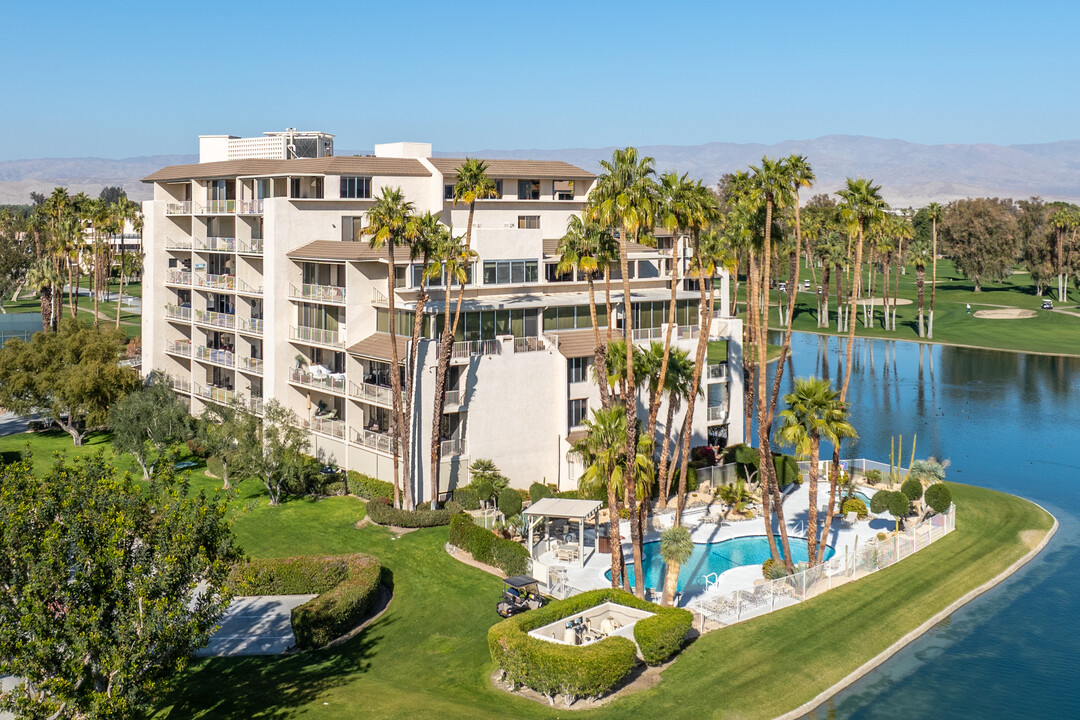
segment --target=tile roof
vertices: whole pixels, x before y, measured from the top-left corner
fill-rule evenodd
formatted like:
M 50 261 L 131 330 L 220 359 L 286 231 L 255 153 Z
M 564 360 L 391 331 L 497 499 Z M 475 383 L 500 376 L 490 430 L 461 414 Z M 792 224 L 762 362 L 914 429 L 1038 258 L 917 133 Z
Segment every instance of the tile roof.
M 487 166 L 487 174 L 494 178 L 564 179 L 594 179 L 595 175 L 581 168 L 562 161 L 548 161 L 505 159 L 483 159 Z M 459 166 L 464 162 L 465 158 L 428 158 L 429 162 L 445 176 L 454 176 Z
M 561 331 L 549 331 L 545 334 L 556 336 L 558 340 L 558 350 L 566 358 L 593 357 L 595 350 L 595 343 L 592 328 L 583 330 Z M 601 342 L 606 339 L 606 328 L 600 328 Z
M 286 256 L 292 259 L 351 261 L 377 261 L 386 259 L 386 250 L 374 251 L 367 242 L 352 242 L 320 240 L 316 240 L 294 250 L 287 252 Z
M 351 354 L 373 359 L 391 361 L 391 345 L 389 333 L 375 333 L 348 348 L 347 351 Z M 396 338 L 398 349 L 398 356 L 399 362 L 405 363 L 408 339 L 398 334 Z
M 419 160 L 408 158 L 385 158 L 365 156 L 345 156 L 307 159 L 278 160 L 268 159 L 247 159 L 169 166 L 161 169 L 144 178 L 143 182 L 166 182 L 170 181 L 256 175 L 350 174 L 380 176 L 407 176 L 430 177 L 431 173 Z

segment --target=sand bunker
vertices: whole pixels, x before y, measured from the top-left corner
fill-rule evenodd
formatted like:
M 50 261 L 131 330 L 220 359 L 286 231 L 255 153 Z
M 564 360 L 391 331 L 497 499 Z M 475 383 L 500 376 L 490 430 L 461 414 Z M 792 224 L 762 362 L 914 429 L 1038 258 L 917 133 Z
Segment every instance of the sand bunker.
M 878 297 L 874 298 L 862 299 L 858 301 L 859 306 L 863 306 L 871 304 L 875 306 L 882 306 L 882 298 Z M 913 303 L 912 299 L 898 298 L 895 302 L 896 306 L 909 305 Z M 890 306 L 894 303 L 891 297 L 889 302 Z
M 1007 308 L 995 309 L 979 310 L 974 313 L 975 318 L 988 319 L 1025 319 L 1035 317 L 1038 313 L 1034 310 L 1029 309 Z

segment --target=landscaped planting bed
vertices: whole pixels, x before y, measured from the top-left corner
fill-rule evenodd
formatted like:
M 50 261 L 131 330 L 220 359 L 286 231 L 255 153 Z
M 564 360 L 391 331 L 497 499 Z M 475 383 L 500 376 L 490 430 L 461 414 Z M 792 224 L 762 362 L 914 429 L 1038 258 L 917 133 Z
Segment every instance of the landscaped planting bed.
M 371 521 L 381 525 L 385 525 L 408 528 L 434 527 L 449 525 L 452 516 L 461 508 L 448 508 L 437 510 L 429 510 L 423 509 L 414 511 L 394 508 L 388 499 L 378 496 L 367 503 L 367 514 Z

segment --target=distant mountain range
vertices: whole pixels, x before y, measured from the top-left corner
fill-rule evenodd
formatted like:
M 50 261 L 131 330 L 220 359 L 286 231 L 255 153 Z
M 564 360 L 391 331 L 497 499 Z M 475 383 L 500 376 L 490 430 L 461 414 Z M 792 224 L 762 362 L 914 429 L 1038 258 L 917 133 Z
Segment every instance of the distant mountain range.
M 945 202 L 958 198 L 980 196 L 1024 198 L 1031 196 L 1080 202 L 1080 140 L 1026 145 L 961 144 L 925 145 L 898 140 L 858 136 L 834 135 L 808 140 L 766 144 L 711 143 L 693 146 L 638 146 L 641 152 L 654 157 L 659 171 L 675 170 L 714 184 L 722 174 L 759 162 L 762 156 L 786 156 L 795 152 L 808 157 L 819 179 L 811 192 L 832 192 L 841 187 L 847 176 L 863 175 L 882 185 L 883 196 L 895 207 L 921 206 L 931 201 Z M 165 165 L 197 162 L 196 155 L 160 155 L 115 160 L 95 158 L 45 159 L 0 162 L 0 204 L 27 203 L 30 191 L 49 192 L 56 185 L 66 185 L 72 193 L 82 191 L 95 197 L 104 185 L 122 185 L 134 200 L 148 199 L 151 191 L 138 180 Z M 593 149 L 581 148 L 557 150 L 487 150 L 436 153 L 442 156 L 564 160 L 597 173 L 600 160 L 610 158 L 613 147 Z

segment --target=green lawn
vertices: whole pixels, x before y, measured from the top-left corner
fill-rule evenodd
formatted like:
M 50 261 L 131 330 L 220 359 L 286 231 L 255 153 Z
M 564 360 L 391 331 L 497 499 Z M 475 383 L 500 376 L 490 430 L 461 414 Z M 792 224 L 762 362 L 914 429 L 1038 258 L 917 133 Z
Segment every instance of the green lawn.
M 17 302 L 5 301 L 2 308 L 9 313 L 21 313 L 40 312 L 40 301 L 37 296 L 24 293 Z M 134 337 L 141 334 L 141 315 L 124 307 L 121 317 L 121 326 L 128 337 Z M 87 296 L 78 296 L 79 317 L 86 320 L 92 320 L 93 302 L 92 298 Z M 99 302 L 97 310 L 105 316 L 100 322 L 115 322 L 117 302 Z M 141 297 L 141 283 L 125 283 L 124 290 L 125 296 Z M 65 317 L 70 316 L 67 293 L 63 297 Z M 110 292 L 115 293 L 119 290 L 119 281 L 113 281 L 110 285 Z M 90 282 L 89 278 L 82 278 L 81 287 L 88 290 Z
M 1019 272 L 1004 282 L 986 284 L 980 293 L 974 292 L 974 284 L 958 273 L 950 261 L 939 261 L 935 314 L 934 342 L 1011 350 L 1080 355 L 1080 317 L 1062 312 L 1040 310 L 1042 298 L 1035 295 L 1035 288 L 1027 273 Z M 869 328 L 862 327 L 860 309 L 855 335 L 918 341 L 918 311 L 915 272 L 910 266 L 901 278 L 899 297 L 913 300 L 912 304 L 897 306 L 897 330 L 887 332 L 882 329 L 883 309 L 876 308 L 876 323 Z M 813 294 L 800 292 L 796 304 L 795 330 L 822 332 L 816 325 L 816 302 Z M 994 307 L 1010 307 L 1036 310 L 1035 318 L 1002 320 L 974 318 L 973 312 Z M 1057 309 L 1080 313 L 1078 294 L 1074 291 L 1067 303 L 1054 302 Z M 925 290 L 924 311 L 928 316 L 930 297 L 930 271 L 928 267 Z M 827 332 L 835 335 L 835 292 L 829 299 L 833 328 Z M 880 299 L 881 275 L 879 271 L 874 295 Z M 777 328 L 776 311 L 770 313 L 770 322 Z M 810 278 L 806 267 L 800 270 L 802 279 Z M 967 304 L 972 306 L 972 314 L 967 313 Z
M 568 713 L 500 693 L 487 682 L 492 669 L 486 644 L 486 631 L 498 618 L 493 608 L 502 586 L 497 578 L 452 560 L 443 550 L 447 528 L 421 529 L 398 538 L 379 526 L 354 527 L 364 514 L 364 503 L 353 498 L 301 499 L 270 507 L 258 483 L 242 483 L 232 502 L 234 529 L 245 552 L 254 557 L 363 552 L 377 556 L 388 569 L 395 596 L 385 615 L 351 641 L 334 649 L 283 657 L 199 660 L 186 672 L 156 717 L 161 718 L 499 718 L 565 718 Z M 899 564 L 797 606 L 703 636 L 685 649 L 657 686 L 593 711 L 572 713 L 583 718 L 659 717 L 670 718 L 771 718 L 809 700 L 969 590 L 989 580 L 1024 554 L 1053 523 L 1049 515 L 1025 500 L 986 489 L 953 484 L 959 530 Z M 49 433 L 29 437 L 38 462 L 47 462 L 55 450 L 73 454 L 108 450 L 107 436 L 97 435 L 75 452 L 64 434 Z M 18 452 L 28 438 L 24 435 L 0 438 L 0 452 Z M 195 470 L 192 485 L 216 488 L 221 483 Z M 1035 537 L 1020 538 L 1024 530 L 1036 530 Z

